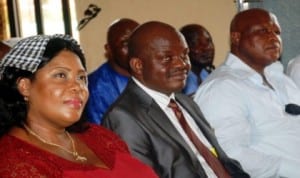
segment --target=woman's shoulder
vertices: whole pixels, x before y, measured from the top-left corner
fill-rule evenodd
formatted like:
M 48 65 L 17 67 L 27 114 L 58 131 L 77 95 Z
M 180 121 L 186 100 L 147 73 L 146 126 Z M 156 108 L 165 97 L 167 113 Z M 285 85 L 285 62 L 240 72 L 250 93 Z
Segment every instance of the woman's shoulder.
M 9 135 L 5 134 L 7 135 L 3 135 L 0 139 L 0 146 L 1 144 L 0 151 L 0 160 L 4 159 L 13 158 L 19 159 L 23 159 L 22 157 L 20 158 L 19 155 L 21 154 L 25 154 L 22 156 L 28 156 L 30 152 L 27 148 L 28 148 L 28 143 L 25 142 L 19 139 L 14 136 Z
M 17 138 L 9 135 L 5 135 L 0 138 L 0 177 L 14 177 L 12 176 L 19 177 L 41 177 L 45 176 L 60 177 L 61 173 L 55 165 L 48 164 L 50 161 L 45 161 L 45 157 L 40 155 L 37 151 L 32 150 L 28 144 Z

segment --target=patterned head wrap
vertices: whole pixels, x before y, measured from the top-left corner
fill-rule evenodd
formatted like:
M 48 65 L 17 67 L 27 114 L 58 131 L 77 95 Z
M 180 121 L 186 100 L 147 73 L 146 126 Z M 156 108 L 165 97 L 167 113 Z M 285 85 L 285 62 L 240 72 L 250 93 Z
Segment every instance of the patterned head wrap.
M 38 35 L 25 38 L 19 41 L 6 55 L 0 62 L 0 80 L 6 67 L 13 67 L 17 68 L 34 73 L 37 69 L 39 65 L 42 61 L 45 50 L 48 43 L 50 39 L 56 38 L 60 38 L 71 42 L 78 45 L 77 41 L 72 38 L 71 36 L 67 35 L 59 34 L 57 34 L 53 35 Z

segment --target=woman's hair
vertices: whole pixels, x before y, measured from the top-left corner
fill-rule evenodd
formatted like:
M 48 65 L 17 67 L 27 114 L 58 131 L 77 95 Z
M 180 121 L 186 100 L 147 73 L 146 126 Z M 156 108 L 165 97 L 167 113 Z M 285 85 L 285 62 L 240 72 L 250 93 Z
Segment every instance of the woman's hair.
M 67 38 L 56 37 L 50 38 L 46 45 L 39 64 L 37 68 L 34 72 L 28 71 L 16 66 L 13 67 L 7 66 L 4 67 L 0 82 L 0 90 L 1 88 L 0 97 L 0 137 L 6 133 L 14 126 L 23 127 L 23 123 L 24 123 L 27 116 L 27 106 L 26 102 L 23 97 L 18 90 L 17 83 L 20 78 L 29 78 L 30 80 L 34 80 L 36 71 L 43 67 L 53 59 L 57 54 L 63 50 L 67 50 L 75 53 L 79 57 L 82 64 L 86 70 L 86 66 L 85 59 L 83 52 L 80 47 L 75 40 L 69 40 Z M 79 121 L 67 128 L 68 131 L 73 132 L 79 132 L 84 131 L 87 127 L 85 118 L 81 117 Z M 42 48 L 44 46 L 38 46 L 38 48 Z M 18 62 L 17 60 L 12 62 Z

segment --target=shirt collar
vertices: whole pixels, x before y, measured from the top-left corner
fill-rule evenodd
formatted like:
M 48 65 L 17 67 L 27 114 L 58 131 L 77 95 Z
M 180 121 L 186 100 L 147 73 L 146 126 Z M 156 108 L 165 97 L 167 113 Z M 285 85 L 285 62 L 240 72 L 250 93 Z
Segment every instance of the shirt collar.
M 260 74 L 258 73 L 253 69 L 232 53 L 229 53 L 225 62 L 225 66 L 228 66 L 236 71 L 233 75 L 236 75 L 236 77 L 243 79 L 249 78 L 251 80 L 258 81 L 262 84 L 263 80 Z M 264 72 L 265 76 L 267 79 L 275 75 L 280 75 L 283 71 L 283 66 L 280 61 L 276 61 L 278 62 L 275 62 L 266 67 L 265 66 Z
M 166 95 L 162 93 L 155 90 L 151 89 L 144 85 L 134 77 L 132 77 L 133 81 L 140 87 L 148 94 L 152 97 L 155 102 L 162 108 L 164 109 L 167 108 L 169 103 L 171 99 L 174 99 L 175 101 L 175 94 L 173 93 L 169 96 Z
M 226 67 L 227 66 L 230 66 L 230 68 L 234 69 L 236 72 L 237 77 L 242 78 L 248 78 L 254 75 L 259 75 L 258 73 L 249 66 L 243 62 L 243 61 L 233 54 L 231 53 L 229 53 L 225 62 Z

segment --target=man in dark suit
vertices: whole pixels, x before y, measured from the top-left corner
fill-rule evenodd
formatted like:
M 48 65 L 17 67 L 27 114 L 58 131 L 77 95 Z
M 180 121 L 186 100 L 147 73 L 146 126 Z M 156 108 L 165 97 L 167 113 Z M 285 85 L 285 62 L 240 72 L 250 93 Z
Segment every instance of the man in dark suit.
M 161 178 L 176 178 L 233 177 L 237 178 L 250 177 L 242 169 L 238 162 L 229 158 L 220 147 L 215 137 L 212 129 L 204 118 L 196 103 L 189 97 L 179 93 L 185 85 L 186 78 L 191 66 L 188 56 L 189 51 L 186 43 L 182 35 L 173 27 L 167 24 L 160 22 L 153 21 L 145 23 L 140 26 L 131 34 L 128 44 L 128 49 L 132 78 L 123 93 L 104 116 L 103 125 L 117 133 L 126 141 L 133 155 L 154 168 L 154 169 Z M 219 167 L 215 169 L 199 150 L 180 123 L 177 113 L 173 111 L 169 104 L 170 100 L 174 100 L 180 108 L 184 117 L 194 134 L 203 144 L 210 156 L 214 154 L 213 158 Z

